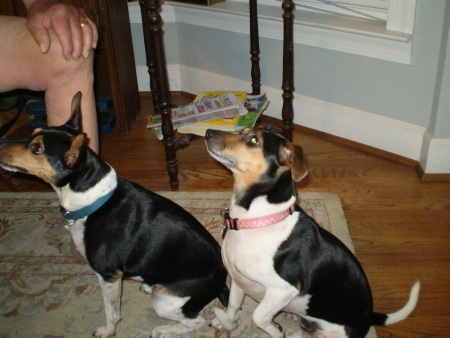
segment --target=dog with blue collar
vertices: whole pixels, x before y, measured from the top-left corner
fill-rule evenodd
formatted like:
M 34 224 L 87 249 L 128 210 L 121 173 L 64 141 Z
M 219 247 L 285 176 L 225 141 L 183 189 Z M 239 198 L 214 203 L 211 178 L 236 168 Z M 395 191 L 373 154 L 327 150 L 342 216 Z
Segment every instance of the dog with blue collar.
M 208 303 L 217 298 L 226 306 L 229 292 L 226 283 L 227 272 L 221 260 L 220 246 L 208 232 L 192 215 L 172 201 L 133 183 L 117 177 L 115 170 L 86 146 L 86 134 L 81 132 L 80 109 L 81 93 L 77 93 L 73 98 L 71 118 L 62 126 L 37 129 L 30 138 L 19 141 L 0 141 L 0 166 L 9 171 L 25 173 L 39 177 L 53 186 L 58 196 L 64 223 L 81 255 L 85 258 L 97 276 L 102 290 L 107 323 L 94 332 L 95 337 L 110 337 L 115 334 L 116 326 L 121 319 L 120 310 L 122 279 L 127 278 L 142 282 L 144 292 L 151 293 L 151 303 L 156 313 L 163 318 L 178 321 L 177 324 L 158 327 L 151 332 L 152 337 L 169 337 L 186 334 L 207 324 L 199 313 Z

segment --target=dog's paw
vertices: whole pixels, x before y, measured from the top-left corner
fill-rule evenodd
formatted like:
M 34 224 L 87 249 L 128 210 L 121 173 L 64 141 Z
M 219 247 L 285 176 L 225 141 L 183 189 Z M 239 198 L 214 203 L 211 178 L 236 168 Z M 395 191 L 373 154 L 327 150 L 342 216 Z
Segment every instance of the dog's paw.
M 140 288 L 140 291 L 144 292 L 145 294 L 150 295 L 152 294 L 153 287 L 150 286 L 146 284 L 142 284 Z
M 112 332 L 105 327 L 100 327 L 91 335 L 98 338 L 109 338 L 115 336 L 115 332 L 113 330 Z
M 170 326 L 162 326 L 155 328 L 152 332 L 150 338 L 168 338 L 173 337 L 173 333 L 171 332 L 170 331 Z
M 224 311 L 218 308 L 214 308 L 214 312 L 216 316 L 216 318 L 211 322 L 211 326 L 217 330 L 225 330 L 232 331 L 236 329 L 240 324 L 241 320 L 241 315 L 242 317 L 241 311 L 238 311 L 234 319 L 230 319 Z
M 301 330 L 300 332 L 295 333 L 286 337 L 287 338 L 304 338 L 309 337 L 309 334 L 308 336 L 306 332 L 304 336 L 304 334 Z
M 206 321 L 200 316 L 193 319 L 186 319 L 181 321 L 183 322 L 173 325 L 160 326 L 154 329 L 151 334 L 151 338 L 164 338 L 181 337 L 188 333 L 192 332 L 206 326 Z

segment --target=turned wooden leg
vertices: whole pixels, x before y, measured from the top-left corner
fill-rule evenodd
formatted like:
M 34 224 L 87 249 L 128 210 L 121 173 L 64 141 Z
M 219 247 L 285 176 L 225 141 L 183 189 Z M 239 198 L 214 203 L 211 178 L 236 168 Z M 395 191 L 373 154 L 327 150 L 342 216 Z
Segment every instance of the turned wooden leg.
M 150 38 L 148 16 L 148 11 L 145 6 L 145 1 L 140 0 L 139 5 L 140 3 L 142 21 L 143 25 L 144 41 L 146 56 L 146 65 L 147 65 L 150 82 L 150 88 L 152 95 L 152 99 L 154 111 L 154 114 L 160 114 L 159 103 L 159 97 L 157 84 L 156 77 L 156 72 L 155 57 L 153 52 L 154 48 L 152 44 L 153 40 Z
M 250 48 L 251 60 L 251 67 L 252 89 L 252 95 L 260 95 L 261 81 L 261 73 L 259 64 L 260 60 L 259 38 L 258 23 L 257 4 L 257 0 L 249 0 L 250 26 L 250 42 L 251 50 Z
M 178 162 L 176 154 L 176 144 L 174 136 L 174 130 L 171 118 L 171 106 L 170 91 L 167 73 L 164 47 L 163 42 L 161 17 L 159 13 L 160 5 L 159 0 L 142 0 L 140 3 L 143 17 L 145 44 L 149 69 L 149 73 L 153 82 L 153 86 L 152 90 L 154 102 L 159 110 L 162 118 L 162 129 L 166 158 L 166 165 L 170 181 L 171 190 L 178 190 L 179 185 L 178 178 Z M 156 89 L 154 94 L 154 88 Z
M 282 127 L 284 136 L 290 141 L 292 141 L 294 109 L 293 111 L 294 84 L 293 75 L 294 70 L 293 59 L 293 23 L 294 17 L 293 13 L 294 5 L 292 0 L 283 0 L 282 7 L 284 11 L 283 18 L 284 26 L 283 49 L 283 79 L 282 83 L 283 95 L 282 94 L 283 99 L 282 116 L 283 123 Z

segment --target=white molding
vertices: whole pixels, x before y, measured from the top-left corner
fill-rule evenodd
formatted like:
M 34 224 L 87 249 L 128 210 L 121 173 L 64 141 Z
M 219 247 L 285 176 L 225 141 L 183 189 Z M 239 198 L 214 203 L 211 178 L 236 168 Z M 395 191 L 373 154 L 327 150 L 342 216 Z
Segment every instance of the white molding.
M 355 11 L 353 12 L 326 3 L 326 2 L 319 0 L 309 0 L 310 3 L 306 0 L 304 5 L 311 6 L 309 9 L 301 6 L 301 3 L 296 7 L 302 10 L 316 12 L 322 10 L 325 12 L 336 13 L 367 19 L 364 15 L 357 14 L 360 12 L 368 14 L 380 20 L 386 22 L 386 27 L 388 30 L 412 34 L 414 26 L 416 4 L 416 0 L 386 0 L 384 4 L 377 1 L 371 4 L 367 1 L 351 1 L 353 2 L 342 1 L 344 4 L 343 8 L 349 8 Z M 275 1 L 271 0 L 258 0 L 258 5 L 266 5 L 274 7 L 280 6 L 279 4 L 282 0 Z M 243 2 L 245 3 L 249 0 L 229 0 L 227 1 Z M 297 5 L 296 0 L 293 2 Z
M 424 143 L 424 150 L 421 157 L 420 163 L 422 168 L 426 174 L 450 174 L 450 138 L 434 138 L 429 132 L 428 138 Z
M 414 29 L 415 16 L 416 4 L 416 0 L 390 0 L 388 14 L 388 18 L 386 26 L 387 30 L 396 31 L 412 34 Z
M 422 146 L 422 141 L 426 128 L 361 110 L 324 101 L 313 98 L 300 95 L 295 95 L 294 100 L 294 123 L 301 125 L 333 135 L 412 159 L 419 160 Z M 276 111 L 279 118 L 279 113 L 282 103 L 280 90 L 278 94 L 275 98 L 277 103 Z
M 419 126 L 349 107 L 339 105 L 300 95 L 295 95 L 293 103 L 294 109 L 294 123 L 369 146 L 419 161 L 421 157 L 422 146 L 427 129 Z M 191 93 L 196 93 L 203 90 L 226 90 L 231 87 L 235 90 L 251 90 L 251 81 L 244 81 L 218 74 L 185 66 L 168 66 L 168 73 L 170 78 L 171 90 L 180 90 Z M 269 87 L 262 87 L 261 91 L 267 93 L 270 103 L 265 114 L 279 119 L 282 106 L 282 90 Z M 138 79 L 148 77 L 146 67 L 140 65 L 136 71 L 140 72 L 145 71 L 144 75 L 138 77 Z M 139 85 L 139 91 L 149 91 L 148 80 L 146 85 Z M 434 149 L 439 152 L 440 148 L 436 146 L 432 150 L 434 155 Z
M 412 42 L 409 35 L 401 33 L 391 33 L 373 24 L 349 25 L 333 24 L 326 21 L 315 21 L 307 22 L 303 20 L 294 22 L 294 43 L 316 47 L 404 64 L 411 64 Z M 218 3 L 223 7 L 208 7 L 172 2 L 167 2 L 162 5 L 161 14 L 164 22 L 175 22 L 249 35 L 248 13 L 245 12 L 246 8 L 243 3 Z M 259 33 L 260 37 L 283 41 L 283 24 L 281 15 L 274 15 L 273 10 L 259 15 Z M 137 3 L 129 3 L 130 19 L 132 23 L 141 23 L 140 7 Z

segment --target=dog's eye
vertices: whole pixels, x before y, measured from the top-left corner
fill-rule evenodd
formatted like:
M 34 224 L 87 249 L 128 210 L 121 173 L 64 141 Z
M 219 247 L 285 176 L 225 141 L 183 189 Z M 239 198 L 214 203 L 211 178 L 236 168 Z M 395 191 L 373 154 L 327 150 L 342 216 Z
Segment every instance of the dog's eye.
M 249 145 L 254 146 L 258 144 L 258 141 L 256 136 L 251 137 L 248 141 Z
M 30 151 L 34 154 L 38 155 L 43 153 L 43 150 L 41 146 L 37 143 L 33 143 L 31 144 L 30 145 Z

